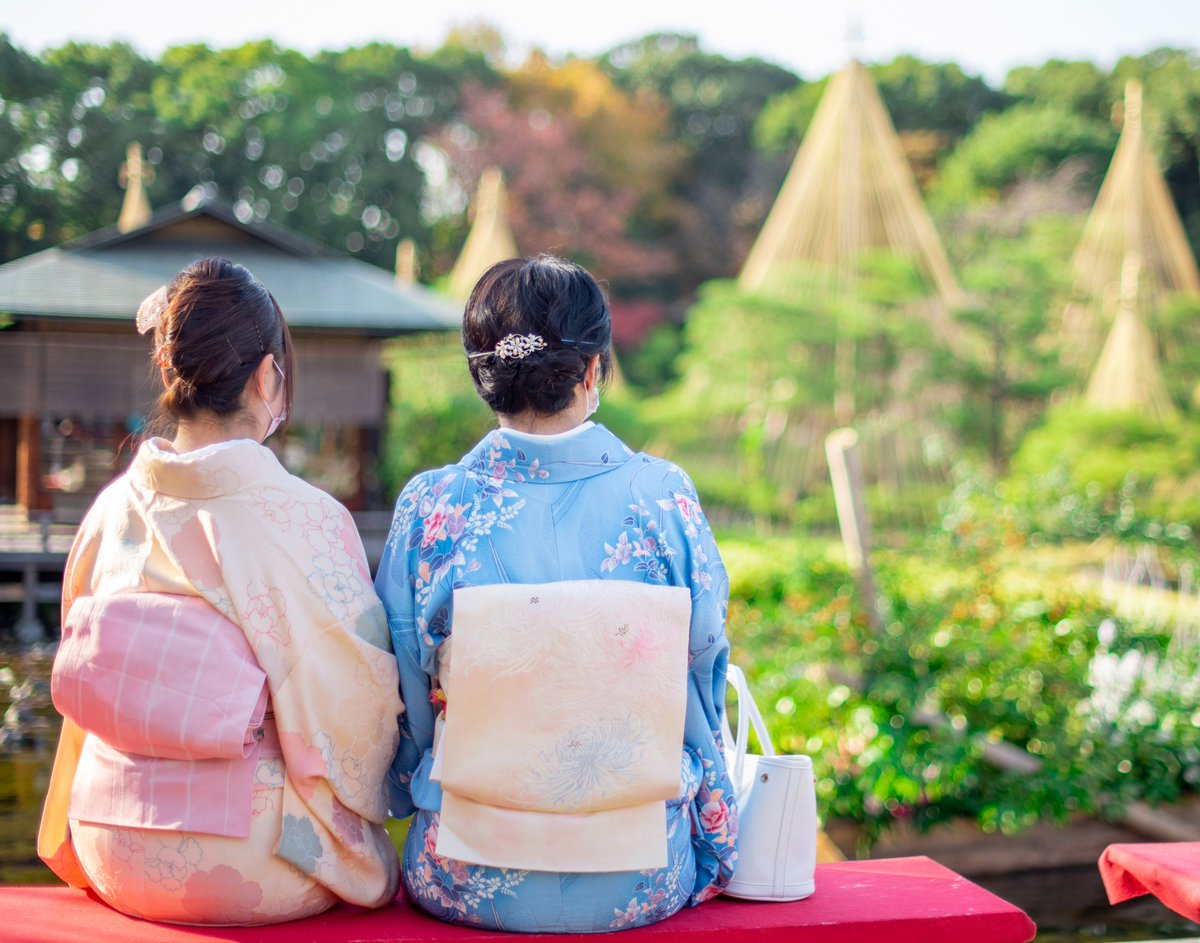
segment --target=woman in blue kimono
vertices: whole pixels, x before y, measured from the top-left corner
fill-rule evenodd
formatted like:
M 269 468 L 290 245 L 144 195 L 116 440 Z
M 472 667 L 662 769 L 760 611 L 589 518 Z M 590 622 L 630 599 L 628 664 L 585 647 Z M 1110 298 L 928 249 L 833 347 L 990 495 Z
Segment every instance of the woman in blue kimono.
M 377 579 L 398 659 L 405 712 L 401 722 L 401 743 L 392 776 L 392 815 L 414 814 L 403 855 L 403 877 L 410 899 L 435 916 L 454 923 L 524 932 L 590 932 L 646 925 L 717 895 L 731 878 L 735 864 L 736 810 L 720 741 L 728 647 L 724 632 L 728 579 L 690 479 L 672 463 L 632 451 L 607 429 L 588 420 L 599 404 L 599 388 L 611 369 L 611 323 L 606 300 L 591 276 L 573 263 L 546 256 L 500 262 L 481 277 L 466 306 L 462 335 L 475 390 L 496 414 L 499 426 L 456 464 L 419 474 L 403 489 Z M 692 598 L 680 791 L 667 805 L 668 866 L 657 870 L 577 873 L 511 870 L 459 862 L 435 853 L 442 792 L 432 773 L 435 722 L 445 706 L 439 676 L 439 646 L 452 635 L 454 589 L 491 584 L 620 579 L 689 589 Z

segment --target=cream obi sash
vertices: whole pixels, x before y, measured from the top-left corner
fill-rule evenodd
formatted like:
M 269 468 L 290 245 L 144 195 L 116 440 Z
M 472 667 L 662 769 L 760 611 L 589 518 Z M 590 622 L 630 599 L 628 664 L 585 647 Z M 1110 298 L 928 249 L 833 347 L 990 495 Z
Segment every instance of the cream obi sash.
M 96 824 L 189 831 L 235 837 L 248 836 L 251 822 L 253 779 L 261 742 L 269 735 L 263 724 L 268 702 L 266 679 L 241 629 L 200 597 L 152 593 L 77 598 L 67 615 L 52 675 L 52 696 L 57 709 L 88 733 L 72 786 L 68 816 Z
M 688 590 L 609 579 L 535 584 L 501 584 L 459 589 L 454 592 L 453 633 L 440 652 L 440 678 L 448 701 L 432 773 L 443 789 L 436 853 L 459 861 L 516 869 L 567 872 L 631 871 L 665 867 L 667 860 L 665 801 L 679 796 L 685 707 L 691 598 Z

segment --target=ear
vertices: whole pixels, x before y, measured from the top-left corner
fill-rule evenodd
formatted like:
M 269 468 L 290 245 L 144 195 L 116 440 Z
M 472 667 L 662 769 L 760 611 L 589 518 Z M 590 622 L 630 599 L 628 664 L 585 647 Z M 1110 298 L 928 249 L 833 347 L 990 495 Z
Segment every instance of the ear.
M 278 375 L 274 368 L 274 358 L 272 354 L 265 354 L 253 372 L 250 380 L 259 397 L 266 402 L 270 402 L 276 391 L 275 385 L 278 381 Z
M 160 370 L 160 374 L 164 389 L 170 389 L 170 381 L 167 368 L 163 367 Z
M 589 362 L 585 371 L 584 382 L 585 389 L 589 392 L 596 387 L 598 380 L 599 363 L 600 357 L 598 354 L 592 357 Z

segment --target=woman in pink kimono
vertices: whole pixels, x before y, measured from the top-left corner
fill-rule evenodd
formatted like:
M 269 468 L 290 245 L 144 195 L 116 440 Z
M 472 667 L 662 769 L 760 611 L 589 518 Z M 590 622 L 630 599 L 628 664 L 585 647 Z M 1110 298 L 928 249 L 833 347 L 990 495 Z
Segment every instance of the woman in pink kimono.
M 51 687 L 64 724 L 39 835 L 39 854 L 62 879 L 137 917 L 186 924 L 250 925 L 284 921 L 321 912 L 340 900 L 374 908 L 391 903 L 398 887 L 397 853 L 382 826 L 387 814 L 385 777 L 396 748 L 401 701 L 386 619 L 372 586 L 360 538 L 347 511 L 329 496 L 286 472 L 263 442 L 286 417 L 293 396 L 294 358 L 288 329 L 274 297 L 245 269 L 220 258 L 196 262 L 142 304 L 138 329 L 154 331 L 154 355 L 165 386 L 157 418 L 171 438 L 148 438 L 127 472 L 102 491 L 79 529 L 64 575 L 62 639 Z

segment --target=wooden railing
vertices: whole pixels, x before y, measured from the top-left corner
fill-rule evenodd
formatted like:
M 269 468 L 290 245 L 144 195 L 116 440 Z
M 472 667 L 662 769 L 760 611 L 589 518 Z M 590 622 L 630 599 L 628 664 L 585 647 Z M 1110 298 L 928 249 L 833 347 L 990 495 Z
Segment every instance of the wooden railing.
M 56 522 L 47 512 L 31 519 L 24 509 L 15 506 L 2 509 L 0 516 L 0 573 L 7 573 L 14 577 L 0 583 L 0 602 L 20 603 L 21 611 L 13 630 L 18 642 L 35 642 L 46 638 L 46 628 L 38 614 L 38 604 L 57 602 L 61 593 L 62 575 L 77 522 Z M 43 579 L 44 574 L 50 574 L 49 579 Z

